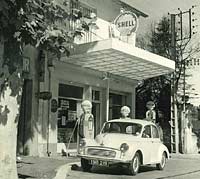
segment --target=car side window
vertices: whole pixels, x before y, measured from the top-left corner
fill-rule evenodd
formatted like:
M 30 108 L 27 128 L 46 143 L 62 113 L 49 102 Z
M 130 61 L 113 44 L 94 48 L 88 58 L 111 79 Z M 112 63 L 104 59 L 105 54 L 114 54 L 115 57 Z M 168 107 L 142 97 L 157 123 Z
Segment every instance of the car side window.
M 144 129 L 142 136 L 144 138 L 151 138 L 151 126 L 149 125 L 147 126 L 145 126 Z
M 141 131 L 142 126 L 138 124 L 130 124 L 125 127 L 125 132 L 126 134 L 139 135 Z
M 121 131 L 119 124 L 115 123 L 111 123 L 109 130 L 110 133 L 120 133 Z
M 159 138 L 159 134 L 157 128 L 154 126 L 152 126 L 152 137 L 155 138 Z
M 106 123 L 103 130 L 103 133 L 105 133 L 109 132 L 110 127 L 110 123 Z

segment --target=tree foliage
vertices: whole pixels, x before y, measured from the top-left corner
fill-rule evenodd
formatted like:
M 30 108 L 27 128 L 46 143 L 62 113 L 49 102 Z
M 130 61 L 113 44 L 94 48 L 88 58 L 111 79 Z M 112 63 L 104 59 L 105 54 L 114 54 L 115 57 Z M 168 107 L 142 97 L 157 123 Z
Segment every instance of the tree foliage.
M 89 26 L 95 19 L 94 15 L 86 24 L 85 18 L 82 13 L 79 9 L 74 9 L 70 10 L 70 6 L 69 1 L 65 0 L 0 0 L 0 25 L 0 32 L 1 42 L 4 46 L 3 56 L 0 60 L 0 77 L 4 80 L 1 80 L 0 84 L 1 90 L 0 92 L 4 89 L 6 81 L 14 81 L 9 78 L 15 73 L 17 74 L 19 73 L 21 74 L 23 46 L 29 44 L 39 49 L 51 51 L 53 53 L 60 57 L 63 52 L 69 55 L 69 50 L 73 47 L 74 43 L 74 38 L 77 36 L 81 36 L 83 32 L 89 30 Z M 69 22 L 73 20 L 76 24 L 76 26 L 72 28 L 69 28 Z
M 165 115 L 169 120 L 170 116 L 170 105 L 171 83 L 171 75 L 164 75 L 150 79 L 145 80 L 141 82 L 137 89 L 137 99 L 138 109 L 142 108 L 141 104 L 145 106 L 144 104 L 149 100 L 155 101 L 157 105 L 157 109 L 163 111 Z M 151 31 L 145 36 L 147 37 L 138 38 L 138 45 L 145 49 L 147 49 L 152 52 L 165 57 L 171 59 L 171 48 L 172 50 L 171 41 L 170 22 L 167 17 L 163 17 L 156 25 L 152 24 Z M 176 65 L 175 86 L 175 95 L 177 103 L 180 104 L 182 103 L 183 89 L 183 75 L 184 67 L 188 67 L 183 65 L 190 61 L 194 55 L 198 53 L 200 49 L 198 44 L 191 44 L 191 39 L 187 39 L 185 40 L 177 41 L 176 48 L 177 46 L 176 53 L 176 62 L 175 60 Z M 190 77 L 185 73 L 186 83 L 185 85 L 186 89 L 186 93 L 190 95 L 190 90 L 192 89 L 192 85 L 187 84 L 187 77 Z M 176 29 L 177 39 L 178 37 L 178 29 Z
M 68 56 L 71 49 L 74 45 L 74 37 L 81 36 L 84 32 L 89 30 L 90 24 L 94 24 L 95 18 L 95 14 L 90 17 L 85 17 L 79 9 L 72 9 L 68 0 L 0 0 L 0 127 L 1 147 L 0 158 L 2 167 L 0 167 L 0 177 L 12 179 L 17 178 L 16 157 L 17 128 L 19 113 L 19 108 L 21 100 L 21 94 L 23 86 L 24 78 L 22 70 L 23 60 L 23 50 L 26 45 L 32 46 L 42 51 L 50 51 L 51 54 L 57 55 L 58 59 L 59 59 L 62 53 L 66 53 Z M 70 27 L 70 22 L 73 22 L 74 26 Z
M 150 100 L 152 100 L 156 103 L 157 109 L 158 111 L 158 109 L 164 112 L 165 116 L 169 119 L 170 97 L 170 75 L 161 75 L 163 76 L 156 77 L 149 79 L 143 80 L 138 86 L 136 90 L 137 105 L 136 105 L 138 110 L 137 111 L 139 117 L 144 117 L 144 116 L 146 109 L 146 102 Z M 171 41 L 170 26 L 168 19 L 165 17 L 163 17 L 156 26 L 152 23 L 151 30 L 146 36 L 142 38 L 143 40 L 140 39 L 140 36 L 137 40 L 139 46 L 152 52 L 159 55 L 163 56 L 167 58 L 170 58 Z

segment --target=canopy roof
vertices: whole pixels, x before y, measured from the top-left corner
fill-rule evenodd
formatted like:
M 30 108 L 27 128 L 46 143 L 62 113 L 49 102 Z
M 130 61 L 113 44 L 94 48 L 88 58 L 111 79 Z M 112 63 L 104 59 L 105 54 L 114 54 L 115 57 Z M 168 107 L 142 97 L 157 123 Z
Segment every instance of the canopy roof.
M 101 72 L 105 72 L 123 77 L 134 80 L 141 80 L 161 75 L 170 73 L 174 71 L 175 67 L 175 62 L 163 57 L 133 46 L 133 45 L 123 42 L 117 39 L 109 39 L 107 40 L 97 41 L 78 45 L 71 53 L 70 57 L 62 57 L 62 61 L 76 65 L 81 67 L 99 71 Z

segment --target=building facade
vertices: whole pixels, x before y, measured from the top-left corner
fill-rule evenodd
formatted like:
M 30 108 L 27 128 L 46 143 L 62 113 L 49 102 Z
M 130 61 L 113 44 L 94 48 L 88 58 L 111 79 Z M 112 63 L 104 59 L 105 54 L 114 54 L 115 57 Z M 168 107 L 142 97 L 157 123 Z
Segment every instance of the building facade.
M 24 85 L 22 100 L 22 107 L 20 113 L 20 118 L 18 134 L 18 152 L 23 154 L 45 156 L 69 151 L 76 148 L 77 143 L 76 130 L 76 124 L 81 114 L 81 102 L 86 99 L 90 100 L 93 104 L 92 113 L 94 116 L 95 135 L 99 132 L 104 122 L 111 119 L 120 117 L 120 108 L 124 105 L 129 106 L 131 110 L 130 117 L 134 118 L 135 114 L 135 89 L 139 81 L 145 79 L 169 73 L 174 70 L 174 62 L 165 58 L 136 47 L 135 44 L 136 32 L 139 18 L 147 18 L 146 14 L 123 2 L 118 0 L 86 0 L 74 1 L 70 0 L 70 9 L 79 8 L 85 16 L 93 14 L 97 15 L 95 27 L 90 29 L 82 38 L 75 38 L 77 45 L 71 52 L 70 57 L 64 56 L 58 61 L 49 53 L 43 52 L 39 52 L 32 47 L 27 47 L 24 52 L 24 70 L 27 75 Z M 133 26 L 129 32 L 128 26 Z M 67 144 L 71 138 L 70 146 Z M 69 25 L 74 25 L 72 20 Z

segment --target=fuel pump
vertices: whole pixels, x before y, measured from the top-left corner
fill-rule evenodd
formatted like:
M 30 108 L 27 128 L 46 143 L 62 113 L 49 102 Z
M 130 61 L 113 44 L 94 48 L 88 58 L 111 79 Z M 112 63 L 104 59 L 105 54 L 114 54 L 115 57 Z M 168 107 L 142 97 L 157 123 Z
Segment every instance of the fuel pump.
M 78 125 L 77 132 L 77 151 L 79 154 L 79 146 L 83 144 L 81 143 L 85 143 L 85 141 L 92 141 L 94 138 L 94 118 L 91 112 L 92 110 L 92 103 L 90 101 L 86 100 L 85 100 L 81 103 L 81 107 L 83 112 L 80 117 L 76 122 L 75 126 L 71 135 L 67 146 L 67 151 L 69 148 L 70 142 L 75 131 L 75 129 Z
M 81 107 L 83 111 L 82 116 L 81 114 L 80 119 L 78 125 L 78 150 L 79 152 L 79 148 L 81 140 L 89 141 L 94 139 L 94 118 L 91 112 L 92 110 L 92 103 L 88 100 L 84 100 L 81 105 Z
M 154 109 L 155 107 L 155 103 L 152 101 L 148 101 L 146 105 L 147 109 L 148 109 L 146 113 L 146 119 L 155 123 L 156 123 L 156 113 Z

